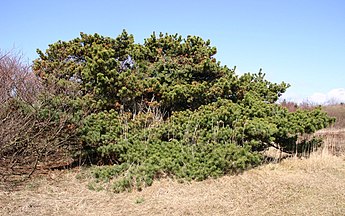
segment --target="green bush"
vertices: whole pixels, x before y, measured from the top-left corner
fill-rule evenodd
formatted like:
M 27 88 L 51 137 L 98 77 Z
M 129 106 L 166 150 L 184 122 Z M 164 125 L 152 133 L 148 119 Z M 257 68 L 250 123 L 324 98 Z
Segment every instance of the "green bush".
M 54 103 L 60 103 L 75 110 L 74 118 L 80 145 L 76 155 L 101 166 L 93 168 L 94 176 L 103 181 L 111 181 L 115 192 L 136 189 L 151 185 L 154 179 L 164 176 L 169 176 L 182 180 L 201 180 L 241 171 L 260 164 L 262 159 L 261 152 L 271 146 L 290 152 L 300 149 L 309 143 L 297 143 L 298 136 L 305 133 L 312 133 L 329 125 L 333 120 L 319 109 L 290 112 L 275 103 L 290 85 L 284 83 L 278 84 L 267 81 L 261 71 L 257 74 L 247 73 L 241 76 L 235 75 L 235 70 L 221 65 L 214 57 L 217 49 L 199 37 L 191 36 L 184 38 L 178 35 L 161 34 L 157 37 L 155 33 L 142 44 L 135 44 L 133 36 L 124 31 L 118 38 L 103 37 L 97 34 L 93 35 L 81 34 L 81 37 L 67 42 L 60 41 L 49 46 L 46 52 L 38 51 L 40 57 L 35 61 L 34 70 L 47 87 L 52 89 Z M 53 110 L 57 109 L 48 105 Z

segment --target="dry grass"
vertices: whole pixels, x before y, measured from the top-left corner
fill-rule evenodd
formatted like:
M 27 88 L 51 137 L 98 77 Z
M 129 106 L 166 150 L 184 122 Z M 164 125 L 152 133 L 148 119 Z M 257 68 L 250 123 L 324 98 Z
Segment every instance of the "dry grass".
M 331 116 L 336 118 L 336 123 L 335 121 L 334 127 L 339 129 L 341 128 L 345 128 L 345 105 L 343 104 L 337 104 L 339 105 L 334 105 L 324 106 L 323 109 L 326 112 Z
M 314 134 L 317 134 L 315 135 L 323 138 L 325 145 L 324 147 L 327 149 L 328 153 L 335 155 L 345 155 L 345 128 L 339 128 L 341 129 L 334 128 L 330 128 L 332 129 L 327 128 L 319 131 Z
M 133 215 L 345 215 L 345 155 L 334 156 L 330 152 L 333 140 L 329 139 L 326 147 L 321 151 L 314 153 L 307 159 L 290 158 L 276 164 L 268 164 L 258 168 L 250 170 L 236 176 L 227 176 L 217 179 L 210 179 L 205 181 L 180 184 L 175 181 L 168 179 L 157 181 L 151 186 L 140 192 L 113 194 L 106 191 L 99 191 L 89 190 L 87 170 L 53 171 L 44 177 L 32 179 L 23 189 L 16 191 L 0 191 L 0 215 Z

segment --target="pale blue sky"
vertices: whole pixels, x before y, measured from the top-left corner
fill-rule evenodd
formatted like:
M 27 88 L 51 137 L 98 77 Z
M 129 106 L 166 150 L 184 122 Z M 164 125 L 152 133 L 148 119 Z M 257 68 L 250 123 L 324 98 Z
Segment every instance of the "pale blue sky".
M 262 67 L 269 80 L 276 82 L 286 81 L 292 85 L 285 97 L 302 99 L 312 96 L 317 98 L 328 94 L 333 89 L 338 89 L 338 93 L 345 101 L 345 0 L 337 0 L 218 0 L 208 1 L 200 0 L 190 1 L 184 0 L 167 1 L 149 0 L 145 1 L 77 0 L 35 0 L 1 0 L 0 49 L 5 50 L 15 48 L 22 51 L 27 58 L 31 60 L 36 58 L 36 47 L 45 50 L 50 44 L 60 40 L 68 40 L 78 37 L 80 32 L 92 34 L 96 32 L 105 36 L 116 37 L 124 29 L 134 35 L 136 42 L 142 43 L 144 38 L 149 37 L 152 32 L 177 33 L 184 35 L 198 35 L 205 39 L 210 39 L 212 43 L 218 49 L 217 59 L 231 68 L 236 65 L 239 73 L 248 72 L 256 72 Z

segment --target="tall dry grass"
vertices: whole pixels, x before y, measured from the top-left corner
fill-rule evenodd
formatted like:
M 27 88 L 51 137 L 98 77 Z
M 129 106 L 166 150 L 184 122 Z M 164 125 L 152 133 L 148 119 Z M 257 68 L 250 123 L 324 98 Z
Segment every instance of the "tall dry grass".
M 129 193 L 114 194 L 107 191 L 90 190 L 88 169 L 84 170 L 78 169 L 67 171 L 53 171 L 43 177 L 38 177 L 27 183 L 25 187 L 17 191 L 0 191 L 0 215 L 23 215 L 27 216 L 34 215 L 345 215 L 345 156 L 343 151 L 345 130 L 329 129 L 317 133 L 316 135 L 326 138 L 323 147 L 306 157 L 291 157 L 278 163 L 272 163 L 250 170 L 238 175 L 226 176 L 216 179 L 210 179 L 200 182 L 194 182 L 181 184 L 171 179 L 165 179 L 154 182 L 153 186 L 144 189 L 140 192 L 136 191 Z
M 324 105 L 323 110 L 329 114 L 327 115 L 329 115 L 336 118 L 336 121 L 333 127 L 338 129 L 345 128 L 345 105 L 343 104 L 335 104 L 337 105 L 333 105 L 325 106 Z
M 325 151 L 330 154 L 334 155 L 341 156 L 345 154 L 345 128 L 338 129 L 336 128 L 330 128 L 322 130 L 321 130 L 315 133 L 315 135 L 320 137 L 323 139 L 324 145 L 323 151 Z

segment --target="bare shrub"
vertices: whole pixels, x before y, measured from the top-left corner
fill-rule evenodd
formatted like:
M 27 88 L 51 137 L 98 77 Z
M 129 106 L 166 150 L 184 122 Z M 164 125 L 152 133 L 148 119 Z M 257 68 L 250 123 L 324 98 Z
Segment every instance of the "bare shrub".
M 65 164 L 69 146 L 75 132 L 71 123 L 71 113 L 66 107 L 60 114 L 57 110 L 50 109 L 49 93 L 41 86 L 40 81 L 33 73 L 29 64 L 23 63 L 23 58 L 19 53 L 9 52 L 5 53 L 1 52 L 0 57 L 0 180 L 5 180 L 16 175 L 20 175 L 29 176 L 36 170 L 38 166 L 44 165 L 48 167 L 57 166 Z
M 29 104 L 21 100 L 15 99 L 9 99 L 6 104 L 1 106 L 0 113 L 0 149 L 0 185 L 2 184 L 9 188 L 14 185 L 24 182 L 34 174 L 46 173 L 49 169 L 60 169 L 70 167 L 76 165 L 75 161 L 71 152 L 75 152 L 78 147 L 78 141 L 76 136 L 77 132 L 76 127 L 71 120 L 72 116 L 67 109 L 65 114 L 60 114 L 57 118 L 56 111 L 47 109 L 43 106 Z
M 14 51 L 4 52 L 0 50 L 0 104 L 4 103 L 11 98 L 19 98 L 23 100 L 31 103 L 35 100 L 40 88 L 39 80 L 36 77 L 31 70 L 30 64 L 24 63 L 23 56 L 19 52 L 15 53 Z
M 313 102 L 307 101 L 303 101 L 302 103 L 298 104 L 297 103 L 292 101 L 288 101 L 284 99 L 281 103 L 280 101 L 280 105 L 288 109 L 289 112 L 294 112 L 298 109 L 307 110 L 312 110 L 317 107 L 317 105 L 312 103 Z
M 289 112 L 293 112 L 297 110 L 298 106 L 298 104 L 294 102 L 285 100 L 284 100 L 280 103 L 281 105 L 282 106 L 288 109 Z

